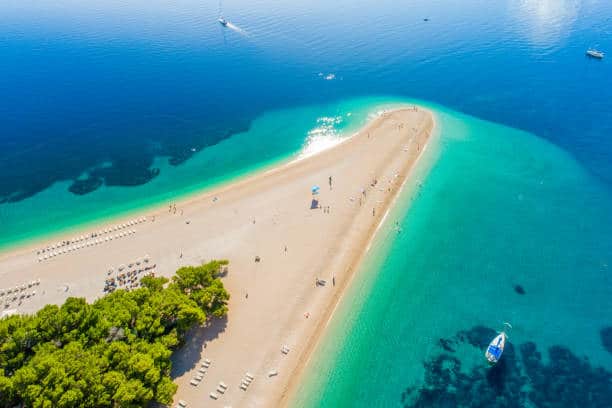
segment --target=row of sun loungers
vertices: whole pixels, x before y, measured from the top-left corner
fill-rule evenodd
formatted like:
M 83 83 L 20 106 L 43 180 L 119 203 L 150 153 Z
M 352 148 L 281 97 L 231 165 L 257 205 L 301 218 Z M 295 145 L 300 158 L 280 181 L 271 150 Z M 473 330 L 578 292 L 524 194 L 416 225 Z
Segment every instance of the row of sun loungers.
M 211 361 L 208 359 L 204 359 L 201 363 L 200 367 L 198 368 L 197 373 L 194 377 L 190 382 L 191 385 L 196 387 L 199 385 L 211 364 Z
M 41 284 L 39 279 L 33 281 L 5 289 L 0 289 L 0 301 L 4 302 L 5 309 L 10 307 L 12 302 L 19 302 L 20 305 L 24 299 L 28 299 L 36 295 L 36 290 L 30 290 Z
M 228 387 L 222 380 L 219 384 L 216 389 L 216 392 L 212 392 L 208 395 L 213 399 L 216 400 L 223 394 L 227 391 Z
M 146 222 L 146 217 L 139 217 L 131 220 L 125 223 L 114 225 L 108 228 L 62 241 L 37 250 L 37 254 L 40 261 L 48 259 L 45 255 L 51 255 L 51 257 L 87 246 L 95 245 L 100 243 L 130 235 L 136 232 L 129 227 Z
M 89 239 L 83 242 L 72 244 L 55 249 L 47 251 L 44 253 L 40 253 L 38 257 L 38 261 L 40 262 L 48 260 L 60 255 L 66 254 L 86 247 L 90 247 L 98 245 L 116 239 L 118 239 L 130 236 L 137 232 L 134 230 L 127 230 L 121 232 L 104 237 L 98 238 Z
M 241 389 L 244 391 L 246 391 L 251 383 L 254 379 L 254 376 L 248 372 L 246 372 L 244 377 L 241 381 L 240 389 Z
M 22 292 L 27 290 L 29 288 L 40 285 L 40 279 L 37 279 L 24 284 L 15 286 L 14 288 L 0 289 L 0 297 L 14 293 Z

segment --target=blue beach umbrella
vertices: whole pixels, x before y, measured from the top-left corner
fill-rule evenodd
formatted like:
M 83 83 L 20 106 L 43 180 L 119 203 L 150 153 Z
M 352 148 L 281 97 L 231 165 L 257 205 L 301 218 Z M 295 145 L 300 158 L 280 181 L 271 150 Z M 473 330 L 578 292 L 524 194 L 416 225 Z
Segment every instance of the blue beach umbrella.
M 320 189 L 320 187 L 318 186 L 313 186 L 311 189 L 312 194 L 315 195 L 313 194 L 318 194 Z

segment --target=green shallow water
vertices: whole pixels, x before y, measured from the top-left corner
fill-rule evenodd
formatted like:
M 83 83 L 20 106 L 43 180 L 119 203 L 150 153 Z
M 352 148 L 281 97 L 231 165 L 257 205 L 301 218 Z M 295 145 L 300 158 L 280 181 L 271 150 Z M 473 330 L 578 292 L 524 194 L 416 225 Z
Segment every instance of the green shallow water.
M 422 186 L 405 189 L 339 306 L 328 329 L 309 362 L 303 380 L 292 400 L 293 407 L 492 406 L 603 406 L 601 400 L 579 404 L 580 397 L 588 401 L 589 384 L 611 397 L 612 387 L 608 377 L 612 364 L 612 354 L 603 347 L 599 330 L 612 324 L 612 312 L 610 267 L 612 254 L 612 200 L 608 193 L 566 153 L 531 134 L 435 107 L 441 136 L 439 148 L 431 169 L 421 168 L 417 178 L 424 180 Z M 511 322 L 510 346 L 506 349 L 504 364 L 489 371 L 484 367 L 484 347 L 505 321 Z M 530 372 L 518 356 L 523 347 L 536 363 Z M 449 356 L 462 366 L 445 363 L 432 363 L 442 356 Z M 549 356 L 548 350 L 555 345 L 569 354 Z M 535 345 L 541 356 L 528 352 L 527 344 Z M 523 396 L 512 395 L 511 389 L 525 391 Z M 525 293 L 517 293 L 514 285 L 521 285 Z M 566 396 L 562 390 L 577 387 Z M 392 226 L 400 222 L 399 234 Z M 555 390 L 549 389 L 547 383 L 555 383 Z M 470 346 L 467 336 L 478 344 Z M 609 371 L 595 371 L 598 365 Z M 444 338 L 448 349 L 441 346 Z
M 374 98 L 352 99 L 323 104 L 304 106 L 267 112 L 253 121 L 247 131 L 235 134 L 219 143 L 195 154 L 191 159 L 179 166 L 170 166 L 165 159 L 157 159 L 153 167 L 160 168 L 160 175 L 145 185 L 132 187 L 104 187 L 82 197 L 68 192 L 69 182 L 58 182 L 48 189 L 26 200 L 0 205 L 0 250 L 6 250 L 16 245 L 91 225 L 100 221 L 135 212 L 191 195 L 291 159 L 312 148 L 316 149 L 352 133 L 364 125 L 370 116 L 387 103 L 389 98 Z

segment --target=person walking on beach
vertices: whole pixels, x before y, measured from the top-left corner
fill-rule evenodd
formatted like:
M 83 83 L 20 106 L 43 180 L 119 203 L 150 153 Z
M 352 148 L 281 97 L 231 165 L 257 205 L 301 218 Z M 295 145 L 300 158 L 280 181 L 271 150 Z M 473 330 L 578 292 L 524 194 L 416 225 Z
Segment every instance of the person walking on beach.
M 332 176 L 329 176 L 329 185 L 331 191 L 332 189 Z

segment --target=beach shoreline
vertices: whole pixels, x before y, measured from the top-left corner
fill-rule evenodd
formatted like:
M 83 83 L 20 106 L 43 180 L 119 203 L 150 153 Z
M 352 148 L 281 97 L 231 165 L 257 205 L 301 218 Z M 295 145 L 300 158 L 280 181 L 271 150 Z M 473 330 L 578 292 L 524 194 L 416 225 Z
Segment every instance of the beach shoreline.
M 175 398 L 193 402 L 206 398 L 212 406 L 264 406 L 285 405 L 333 312 L 379 229 L 427 147 L 435 125 L 432 112 L 411 106 L 382 113 L 349 138 L 312 156 L 296 159 L 166 205 L 162 204 L 146 211 L 146 217 L 122 218 L 97 226 L 94 236 L 83 235 L 74 242 L 45 251 L 43 256 L 34 252 L 40 243 L 0 254 L 0 277 L 4 287 L 18 287 L 38 280 L 35 293 L 2 309 L 32 314 L 48 303 L 61 304 L 68 296 L 79 296 L 91 301 L 103 295 L 104 281 L 145 262 L 156 275 L 171 277 L 179 267 L 217 258 L 230 259 L 230 272 L 223 281 L 231 295 L 228 319 L 210 328 L 195 328 L 186 345 L 173 356 L 173 377 L 180 387 Z M 194 386 L 192 380 L 204 355 L 213 361 L 213 368 Z M 257 378 L 246 390 L 239 390 L 238 385 L 247 370 Z M 209 397 L 219 381 L 232 384 L 230 390 L 215 394 L 218 400 Z
M 308 341 L 307 345 L 300 358 L 299 362 L 294 368 L 292 372 L 291 379 L 279 395 L 275 402 L 274 406 L 289 407 L 298 390 L 300 384 L 303 380 L 309 363 L 318 346 L 323 339 L 328 328 L 331 323 L 336 311 L 356 276 L 365 259 L 368 255 L 371 249 L 373 243 L 379 232 L 383 227 L 390 213 L 394 210 L 398 200 L 407 187 L 410 182 L 417 182 L 412 179 L 415 168 L 426 158 L 422 157 L 431 152 L 432 143 L 436 142 L 430 139 L 435 138 L 436 126 L 435 119 L 429 132 L 427 143 L 420 152 L 413 165 L 409 170 L 395 194 L 387 204 L 384 214 L 369 237 L 363 251 L 354 260 L 348 276 L 339 290 L 332 298 L 324 316 L 312 336 Z M 424 165 L 430 167 L 431 163 Z

